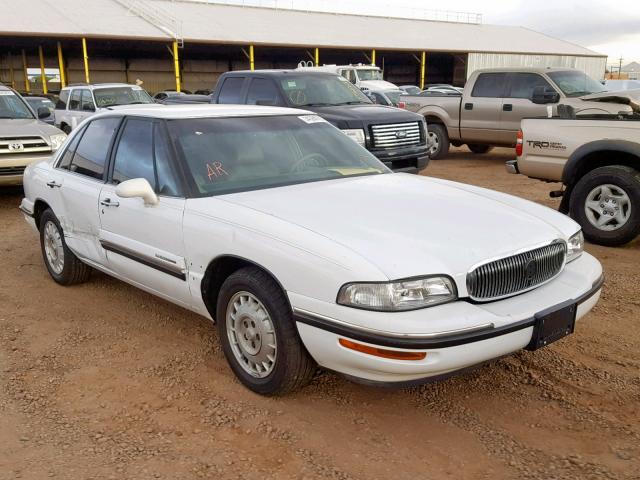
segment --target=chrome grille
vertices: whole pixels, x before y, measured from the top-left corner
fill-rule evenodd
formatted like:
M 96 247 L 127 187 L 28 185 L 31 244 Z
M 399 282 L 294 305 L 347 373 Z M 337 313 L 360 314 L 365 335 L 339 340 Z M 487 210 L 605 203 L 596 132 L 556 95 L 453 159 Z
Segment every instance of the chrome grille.
M 564 266 L 567 248 L 565 242 L 555 242 L 549 245 L 505 258 L 493 261 L 477 267 L 467 274 L 467 287 L 469 295 L 472 299 L 482 301 L 493 300 L 523 292 L 529 290 L 546 282 L 556 276 Z
M 0 176 L 5 176 L 22 175 L 25 169 L 24 165 L 19 167 L 0 167 Z
M 418 145 L 422 142 L 419 122 L 412 122 L 408 123 L 393 124 L 379 125 L 375 125 L 371 126 L 374 147 L 381 148 L 390 148 L 404 146 Z
M 0 154 L 7 154 L 18 155 L 24 153 L 51 152 L 51 147 L 41 136 L 26 136 L 24 137 L 0 137 Z

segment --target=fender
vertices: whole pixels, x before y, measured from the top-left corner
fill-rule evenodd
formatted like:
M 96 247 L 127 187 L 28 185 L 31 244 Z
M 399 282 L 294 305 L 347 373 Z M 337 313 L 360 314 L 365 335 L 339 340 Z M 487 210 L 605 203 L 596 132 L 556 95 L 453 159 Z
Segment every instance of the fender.
M 429 124 L 428 117 L 436 117 L 442 125 L 446 128 L 450 140 L 461 140 L 458 122 L 453 120 L 448 112 L 442 107 L 435 105 L 425 105 L 416 112 L 427 119 L 427 125 Z
M 633 155 L 637 157 L 640 165 L 640 144 L 623 140 L 599 140 L 582 145 L 572 153 L 564 167 L 562 179 L 563 184 L 568 185 L 572 185 L 575 181 L 581 163 L 584 158 L 590 154 L 600 151 L 611 151 L 624 153 Z

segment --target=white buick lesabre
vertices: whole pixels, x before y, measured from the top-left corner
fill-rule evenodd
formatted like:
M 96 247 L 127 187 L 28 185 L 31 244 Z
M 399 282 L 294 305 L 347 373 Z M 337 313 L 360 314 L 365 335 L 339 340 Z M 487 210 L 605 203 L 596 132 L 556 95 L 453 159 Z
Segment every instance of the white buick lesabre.
M 535 350 L 573 332 L 575 323 L 597 303 L 603 281 L 601 264 L 584 251 L 580 227 L 567 217 L 543 206 L 501 193 L 447 181 L 406 174 L 393 174 L 366 150 L 321 118 L 300 110 L 261 107 L 200 105 L 153 108 L 140 106 L 96 115 L 79 126 L 52 160 L 31 165 L 24 174 L 25 197 L 20 208 L 39 233 L 44 262 L 53 280 L 64 285 L 86 281 L 92 267 L 216 321 L 228 363 L 243 384 L 261 394 L 285 393 L 306 383 L 319 365 L 367 382 L 407 384 L 440 377 L 525 348 Z

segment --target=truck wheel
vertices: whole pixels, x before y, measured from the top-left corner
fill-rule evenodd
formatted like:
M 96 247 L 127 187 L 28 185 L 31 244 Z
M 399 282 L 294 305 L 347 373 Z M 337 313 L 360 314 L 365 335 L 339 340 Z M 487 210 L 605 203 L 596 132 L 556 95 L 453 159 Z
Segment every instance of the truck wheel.
M 304 386 L 312 378 L 316 368 L 316 364 L 303 345 L 292 317 L 291 309 L 281 288 L 272 278 L 259 268 L 248 267 L 239 270 L 229 276 L 221 287 L 216 310 L 216 317 L 220 339 L 225 356 L 237 378 L 247 387 L 258 394 L 273 395 L 283 394 Z
M 467 146 L 472 153 L 477 154 L 485 154 L 489 152 L 494 148 L 488 145 L 472 144 L 468 144 Z
M 436 160 L 444 157 L 448 154 L 450 145 L 448 134 L 445 127 L 440 124 L 428 124 L 428 134 L 431 145 L 429 152 L 430 159 Z
M 84 282 L 89 279 L 91 272 L 91 267 L 81 262 L 68 247 L 65 240 L 63 231 L 56 216 L 51 209 L 47 209 L 42 213 L 39 226 L 41 249 L 46 268 L 53 279 L 58 283 L 62 285 L 71 285 Z
M 585 175 L 575 186 L 571 195 L 570 204 L 570 216 L 582 226 L 585 238 L 593 243 L 608 246 L 617 246 L 625 244 L 634 239 L 640 232 L 640 172 L 628 166 L 614 165 L 595 169 Z

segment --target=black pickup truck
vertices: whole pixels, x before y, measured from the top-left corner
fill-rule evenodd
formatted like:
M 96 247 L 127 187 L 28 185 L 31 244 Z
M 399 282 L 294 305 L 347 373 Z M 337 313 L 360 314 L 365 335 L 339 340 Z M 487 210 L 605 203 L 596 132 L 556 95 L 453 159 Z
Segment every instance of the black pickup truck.
M 278 106 L 304 109 L 315 113 L 341 130 L 355 141 L 361 144 L 390 168 L 397 172 L 417 173 L 426 167 L 429 161 L 425 117 L 404 110 L 374 104 L 356 87 L 342 77 L 335 74 L 322 72 L 304 72 L 293 70 L 260 70 L 256 71 L 236 71 L 224 73 L 219 79 L 215 89 L 210 98 L 210 103 L 229 104 L 244 104 Z

